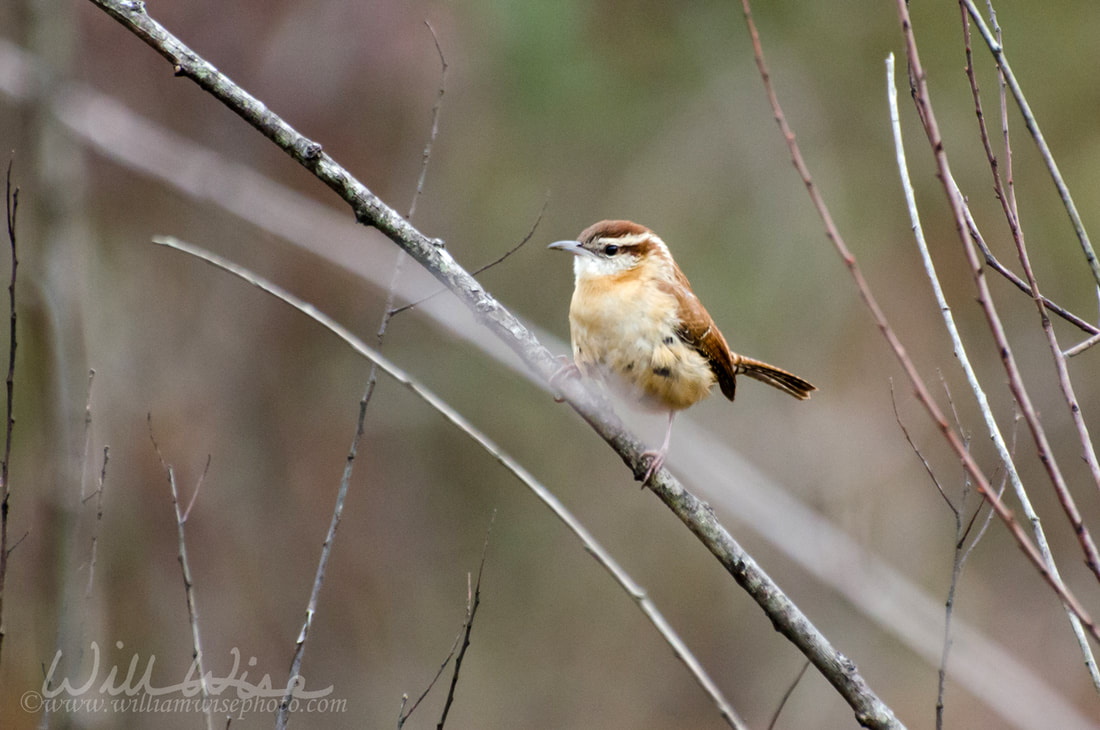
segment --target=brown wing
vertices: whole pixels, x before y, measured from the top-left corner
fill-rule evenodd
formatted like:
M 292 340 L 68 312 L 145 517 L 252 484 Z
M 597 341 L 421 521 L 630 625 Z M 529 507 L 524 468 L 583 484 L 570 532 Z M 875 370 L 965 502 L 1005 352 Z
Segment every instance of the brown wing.
M 733 353 L 711 317 L 693 293 L 685 275 L 674 265 L 675 278 L 678 286 L 667 285 L 666 291 L 673 294 L 678 301 L 681 326 L 678 332 L 679 338 L 705 357 L 716 377 L 722 392 L 730 401 L 734 400 L 737 374 L 743 374 L 783 391 L 800 400 L 808 399 L 816 387 L 807 381 L 781 368 Z
M 706 358 L 716 377 L 722 393 L 732 402 L 735 395 L 735 376 L 737 371 L 733 356 L 723 336 L 709 314 L 694 294 L 686 277 L 674 263 L 676 286 L 670 285 L 663 287 L 677 298 L 679 309 L 680 328 L 678 332 L 679 338 Z

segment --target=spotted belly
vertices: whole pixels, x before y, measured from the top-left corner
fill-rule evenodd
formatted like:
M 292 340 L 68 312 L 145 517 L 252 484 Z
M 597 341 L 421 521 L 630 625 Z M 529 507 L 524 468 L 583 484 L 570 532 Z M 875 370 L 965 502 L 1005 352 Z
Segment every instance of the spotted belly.
M 586 376 L 601 379 L 622 396 L 654 410 L 680 410 L 691 406 L 708 396 L 716 378 L 707 361 L 699 352 L 688 346 L 672 332 L 666 332 L 657 337 L 636 336 L 616 339 L 597 336 L 582 331 L 574 334 L 574 359 L 578 367 Z

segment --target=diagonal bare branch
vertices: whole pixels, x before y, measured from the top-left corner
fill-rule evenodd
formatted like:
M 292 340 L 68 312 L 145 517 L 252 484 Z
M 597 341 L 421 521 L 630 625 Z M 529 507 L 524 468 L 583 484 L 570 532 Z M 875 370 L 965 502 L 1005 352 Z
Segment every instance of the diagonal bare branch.
M 314 307 L 230 261 L 186 243 L 169 237 L 153 238 L 154 243 L 186 253 L 236 276 L 293 307 L 329 330 L 362 356 L 370 360 L 391 377 L 408 388 L 476 442 L 522 482 L 580 539 L 586 550 L 604 567 L 635 602 L 712 699 L 732 728 L 745 727 L 715 684 L 643 590 L 568 509 L 524 467 L 447 403 L 374 349 L 368 346 L 344 327 Z
M 303 165 L 351 205 L 358 221 L 377 228 L 451 289 L 482 323 L 516 353 L 526 365 L 546 381 L 558 368 L 556 359 L 521 322 L 482 288 L 448 253 L 442 241 L 424 236 L 322 151 L 319 144 L 305 138 L 146 15 L 143 3 L 123 0 L 91 0 L 172 63 L 177 74 L 191 78 Z M 902 727 L 888 706 L 872 691 L 852 661 L 839 652 L 741 547 L 707 507 L 664 468 L 649 483 L 650 488 L 697 537 L 768 616 L 775 627 L 804 653 L 853 708 L 859 721 L 868 727 Z M 617 419 L 599 408 L 599 402 L 577 379 L 563 383 L 563 394 L 577 413 L 615 450 L 639 480 L 647 468 L 643 443 L 622 428 Z

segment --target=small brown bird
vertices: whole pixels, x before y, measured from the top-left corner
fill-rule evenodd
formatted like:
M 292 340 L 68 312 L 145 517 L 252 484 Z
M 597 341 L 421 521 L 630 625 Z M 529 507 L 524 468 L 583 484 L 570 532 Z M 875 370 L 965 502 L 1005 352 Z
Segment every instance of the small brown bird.
M 575 286 L 569 313 L 574 366 L 583 376 L 599 378 L 631 399 L 653 409 L 669 412 L 668 426 L 661 448 L 645 452 L 650 458 L 643 484 L 661 467 L 667 454 L 675 414 L 707 397 L 716 382 L 727 399 L 734 400 L 737 375 L 743 374 L 804 400 L 817 388 L 803 379 L 777 367 L 734 353 L 673 259 L 665 243 L 648 228 L 626 220 L 603 220 L 583 230 L 577 240 L 557 241 L 548 247 L 574 253 Z

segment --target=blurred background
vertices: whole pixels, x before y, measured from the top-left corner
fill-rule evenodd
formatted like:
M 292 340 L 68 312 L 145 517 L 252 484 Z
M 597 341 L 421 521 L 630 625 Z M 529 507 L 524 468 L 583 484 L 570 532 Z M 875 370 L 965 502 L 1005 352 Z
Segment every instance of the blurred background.
M 633 218 L 660 233 L 735 350 L 793 370 L 821 388 L 807 404 L 747 383 L 733 405 L 716 396 L 677 423 L 669 462 L 910 728 L 932 727 L 956 522 L 899 428 L 890 399 L 950 498 L 962 505 L 963 473 L 917 402 L 812 210 L 768 107 L 738 4 L 725 2 L 238 2 L 148 3 L 153 17 L 324 149 L 402 214 L 412 205 L 442 76 L 431 24 L 447 64 L 437 132 L 413 222 L 471 270 L 500 256 L 538 224 L 528 245 L 479 277 L 488 290 L 565 353 L 572 262 L 544 248 L 602 218 Z M 14 0 L 0 5 L 0 145 L 19 191 L 18 339 L 9 529 L 13 550 L 4 594 L 0 708 L 4 728 L 40 727 L 43 715 L 19 706 L 62 650 L 58 673 L 76 684 L 109 668 L 151 664 L 152 686 L 182 682 L 193 653 L 168 482 L 149 437 L 149 422 L 187 502 L 211 460 L 185 528 L 208 672 L 262 676 L 284 686 L 370 367 L 333 336 L 283 304 L 203 264 L 149 243 L 168 234 L 221 253 L 282 284 L 374 343 L 398 249 L 353 216 L 329 190 L 88 1 Z M 294 715 L 294 727 L 395 727 L 403 695 L 419 696 L 458 634 L 491 519 L 479 609 L 447 728 L 722 728 L 716 709 L 640 612 L 556 519 L 490 457 L 408 391 L 380 377 L 302 667 L 308 689 L 333 688 L 345 711 Z M 897 53 L 903 127 L 926 234 L 974 363 L 1008 439 L 1015 430 L 1019 465 L 1068 585 L 1098 615 L 1100 596 L 1015 410 L 908 93 L 902 37 L 893 3 L 832 3 L 760 2 L 754 13 L 781 102 L 832 214 L 913 359 L 945 408 L 952 402 L 978 460 L 995 481 L 1003 474 L 954 358 L 914 244 L 896 169 L 887 105 L 884 58 Z M 566 406 L 557 405 L 448 293 L 392 319 L 382 351 L 453 405 L 546 483 L 644 587 L 751 727 L 765 727 L 805 661 L 705 550 Z M 996 520 L 960 576 L 945 701 L 948 728 L 1100 726 L 1100 704 L 1059 603 Z M 1087 224 L 1095 233 L 1100 182 L 1099 5 L 1083 0 L 1036 4 L 1014 0 L 996 4 L 1010 59 Z M 991 246 L 1005 264 L 1017 263 L 977 134 L 957 5 L 915 3 L 913 22 L 953 169 Z M 1043 293 L 1094 322 L 1098 292 L 1049 177 L 1012 108 L 1015 188 Z M 1087 525 L 1100 531 L 1100 497 L 1085 468 L 1033 303 L 998 277 L 991 287 L 1042 420 Z M 855 728 L 853 713 L 812 667 L 786 704 L 775 728 Z M 50 714 L 50 727 L 201 727 L 196 713 Z M 1069 362 L 1089 427 L 1100 429 L 1100 347 Z M 998 125 L 996 70 L 975 34 L 975 54 L 987 118 Z M 404 264 L 397 299 L 406 303 L 438 288 L 413 262 Z M 405 727 L 435 726 L 445 698 L 450 668 Z M 630 416 L 639 433 L 655 444 L 664 418 Z M 232 727 L 269 727 L 268 712 L 233 718 Z M 1063 349 L 1085 335 L 1055 321 Z

